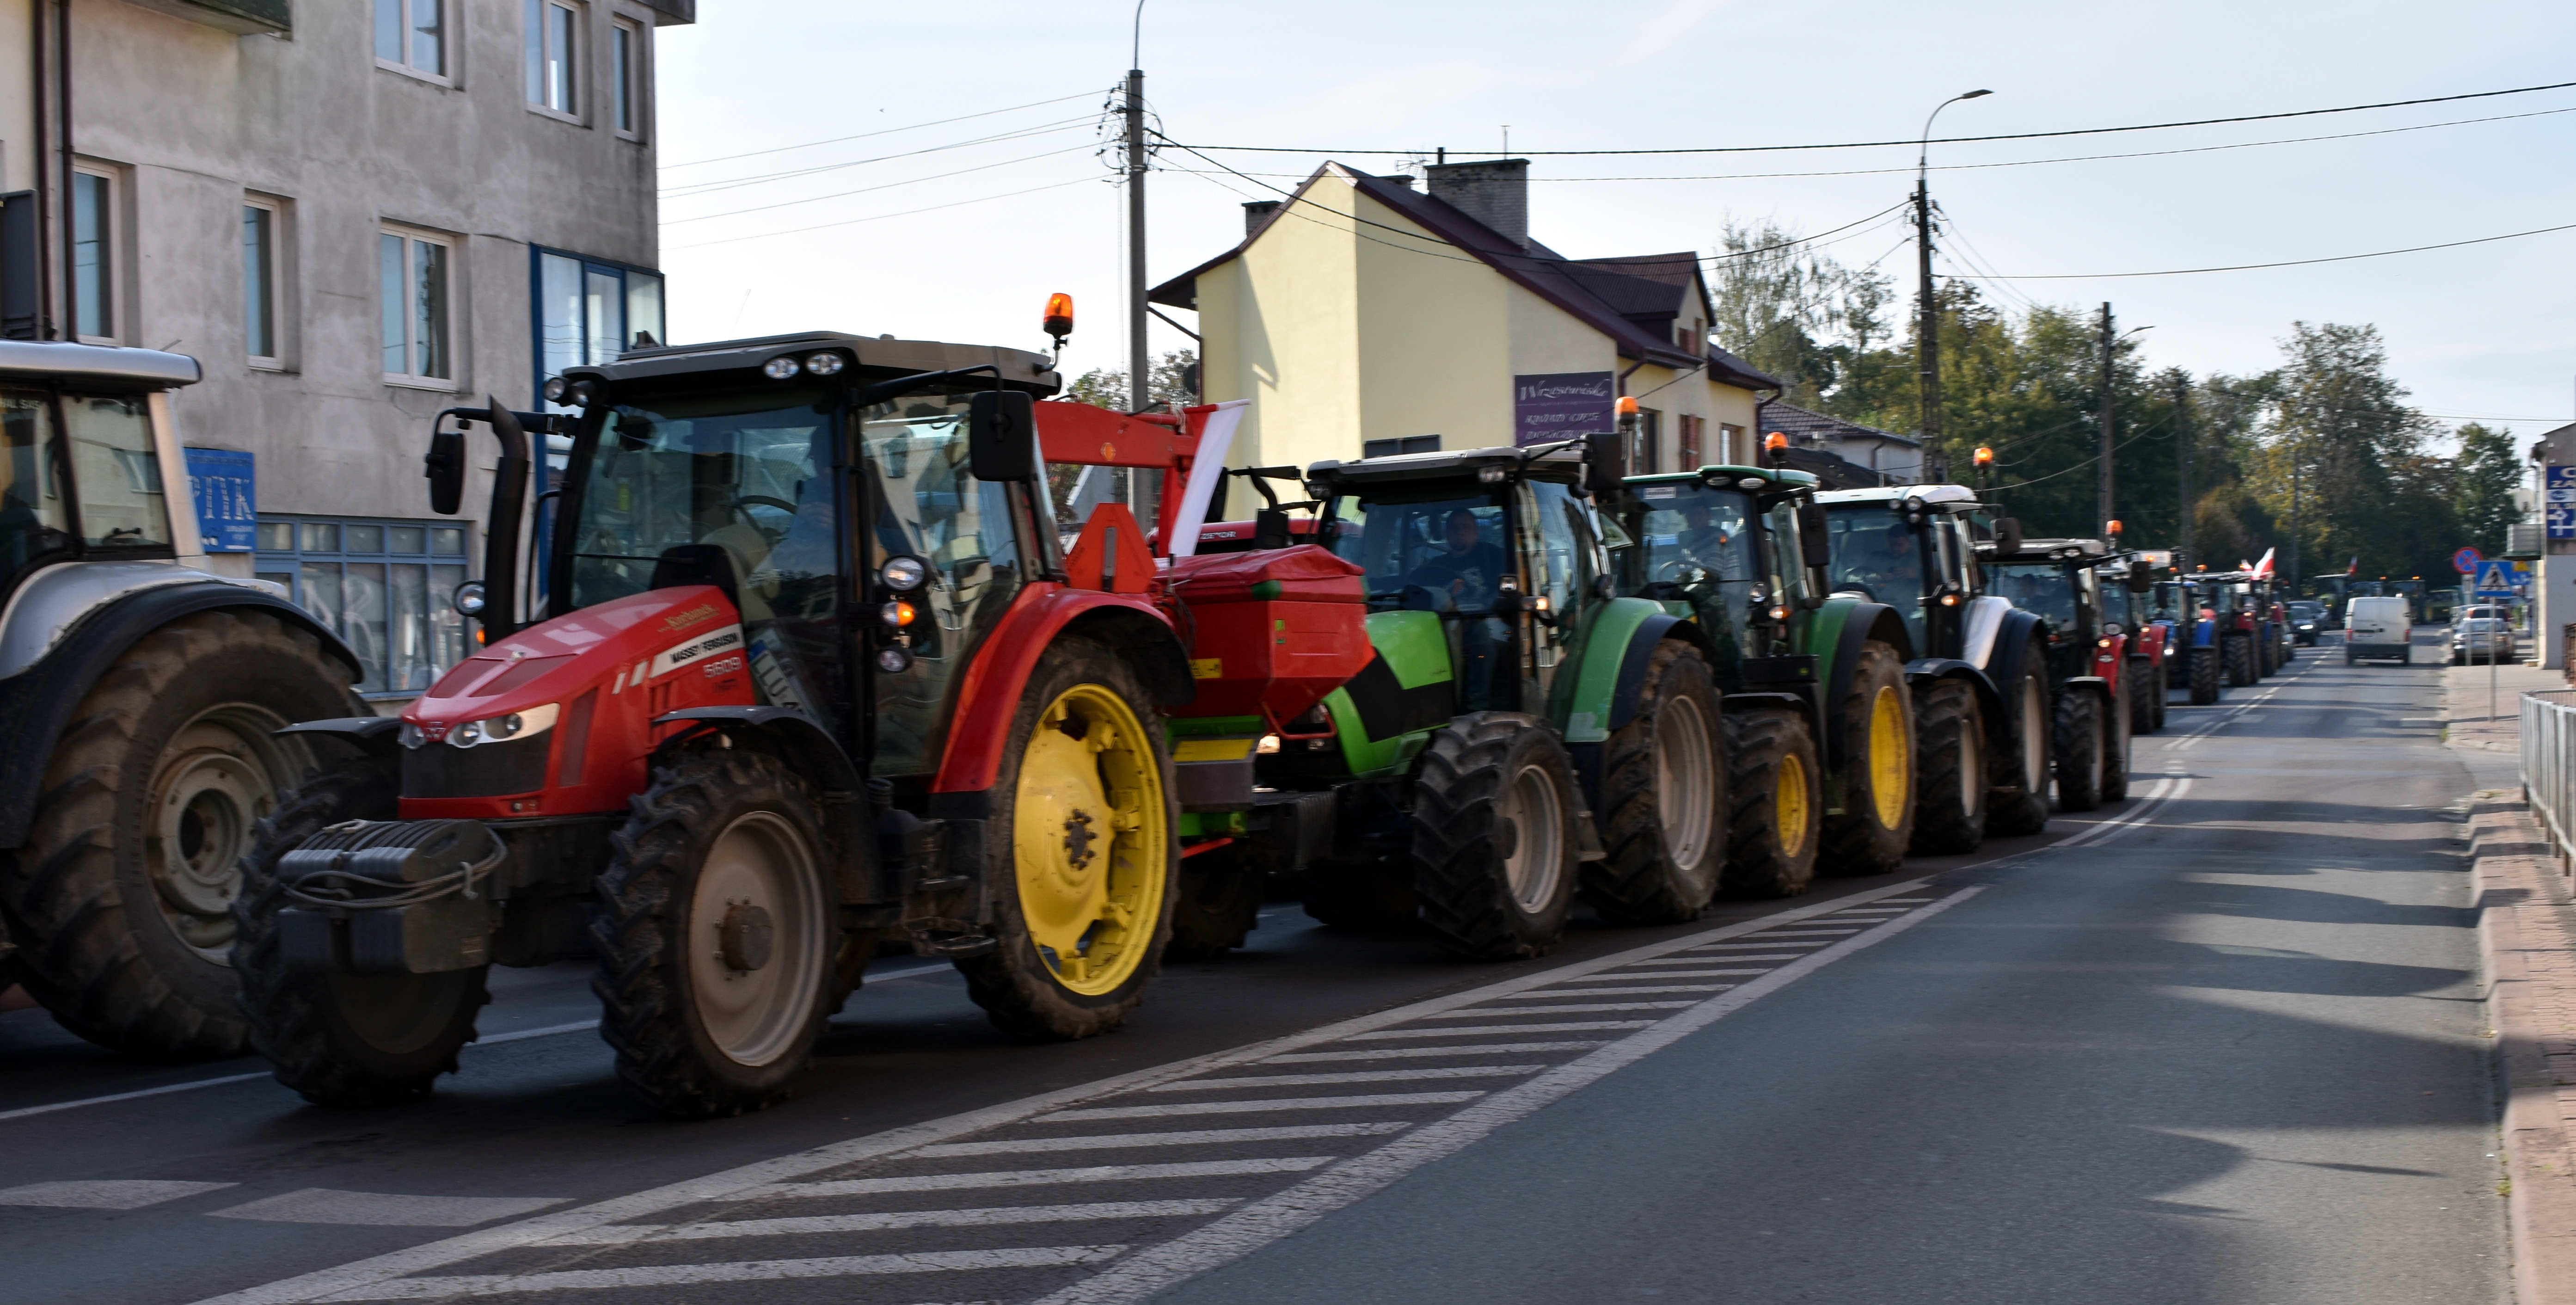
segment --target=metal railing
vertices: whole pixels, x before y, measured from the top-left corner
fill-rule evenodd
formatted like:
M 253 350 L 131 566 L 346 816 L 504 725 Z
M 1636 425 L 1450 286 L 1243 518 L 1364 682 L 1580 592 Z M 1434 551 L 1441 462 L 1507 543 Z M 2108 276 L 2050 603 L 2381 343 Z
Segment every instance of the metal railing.
M 2576 690 L 2525 692 L 2520 699 L 2520 747 L 2524 792 L 2527 804 L 2540 818 L 2560 858 L 2576 857 L 2576 841 L 2571 841 L 2570 830 L 2576 827 Z

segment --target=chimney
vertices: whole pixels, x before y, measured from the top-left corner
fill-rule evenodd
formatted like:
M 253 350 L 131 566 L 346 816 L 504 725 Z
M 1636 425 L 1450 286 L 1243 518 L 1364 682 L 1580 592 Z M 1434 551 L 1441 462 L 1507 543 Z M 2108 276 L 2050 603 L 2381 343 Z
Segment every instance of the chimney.
M 1284 201 L 1278 200 L 1257 200 L 1243 203 L 1245 228 L 1247 238 L 1265 222 L 1279 209 Z
M 1506 159 L 1464 163 L 1438 163 L 1425 167 L 1429 194 L 1464 212 L 1524 250 L 1529 246 L 1527 192 L 1528 159 Z

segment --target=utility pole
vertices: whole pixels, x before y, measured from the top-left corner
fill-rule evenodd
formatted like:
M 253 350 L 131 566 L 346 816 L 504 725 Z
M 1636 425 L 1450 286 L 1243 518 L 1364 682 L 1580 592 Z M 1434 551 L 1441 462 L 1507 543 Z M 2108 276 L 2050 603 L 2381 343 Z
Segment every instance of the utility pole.
M 1933 222 L 1928 190 L 1928 141 L 1933 122 L 1949 104 L 1990 95 L 1992 91 L 1980 88 L 1947 99 L 1927 116 L 1918 150 L 1918 186 L 1913 200 L 1918 236 L 1918 372 L 1921 415 L 1919 435 L 1927 452 L 1941 449 L 1942 405 L 1938 359 L 1938 312 L 1932 272 Z
M 2174 376 L 2173 399 L 2178 456 L 2179 545 L 2174 563 L 2179 570 L 2194 553 L 2196 516 L 2192 482 L 2192 435 L 2188 406 L 2188 381 L 2178 373 Z
M 2301 468 L 2300 463 L 2301 441 L 2299 434 L 2293 432 L 2289 444 L 2289 454 L 2292 488 L 2287 564 L 2293 593 L 2296 593 L 2300 576 Z
M 1130 367 L 1129 410 L 1141 411 L 1149 405 L 1150 367 L 1147 342 L 1145 178 L 1147 157 L 1141 69 L 1132 68 L 1126 76 L 1124 104 L 1129 243 L 1128 259 L 1129 337 Z
M 2099 527 L 2107 538 L 2109 521 L 2113 520 L 2114 469 L 2113 464 L 2114 429 L 2114 352 L 2116 343 L 2111 304 L 2105 301 L 2101 306 L 2100 324 L 2101 386 L 2099 405 L 2100 448 L 2099 459 Z

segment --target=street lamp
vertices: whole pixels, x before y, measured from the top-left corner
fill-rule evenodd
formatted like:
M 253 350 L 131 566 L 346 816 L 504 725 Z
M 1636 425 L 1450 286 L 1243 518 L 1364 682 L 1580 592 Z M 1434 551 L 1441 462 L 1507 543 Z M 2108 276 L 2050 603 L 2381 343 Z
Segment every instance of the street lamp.
M 1938 449 L 1942 432 L 1937 332 L 1938 320 L 1932 276 L 1932 223 L 1928 192 L 1928 139 L 1937 115 L 1951 104 L 1992 94 L 1988 89 L 1977 89 L 1951 97 L 1937 106 L 1926 119 L 1918 148 L 1918 184 L 1915 203 L 1918 232 L 1919 313 L 1918 324 L 1918 359 L 1921 413 L 1920 433 L 1926 449 Z

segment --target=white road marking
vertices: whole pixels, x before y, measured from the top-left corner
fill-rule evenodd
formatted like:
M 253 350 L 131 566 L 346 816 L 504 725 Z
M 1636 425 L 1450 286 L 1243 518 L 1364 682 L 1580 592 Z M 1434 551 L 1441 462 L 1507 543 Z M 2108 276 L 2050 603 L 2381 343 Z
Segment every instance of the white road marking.
M 783 1183 L 753 1188 L 734 1194 L 735 1199 L 749 1200 L 788 1197 L 834 1198 L 897 1192 L 936 1191 L 1114 1181 L 1305 1172 L 1332 1161 L 1332 1156 L 1302 1156 L 1209 1161 L 1147 1163 L 899 1176 Z
M 916 1148 L 909 1154 L 925 1158 L 957 1157 L 1036 1152 L 1111 1149 L 1158 1146 L 1235 1144 L 1243 1142 L 1379 1135 L 1401 1131 L 1413 1125 L 1402 1122 L 1371 1122 L 1363 1123 L 1280 1126 L 986 1141 L 942 1144 Z
M 1150 1093 L 1163 1093 L 1296 1085 L 1301 1086 L 1372 1082 L 1429 1080 L 1513 1076 L 1538 1072 L 1547 1066 L 1535 1063 L 1441 1067 L 1416 1067 L 1379 1070 L 1203 1078 L 1163 1084 L 1147 1089 Z
M 994 1207 L 728 1220 L 672 1225 L 608 1225 L 565 1235 L 547 1245 L 615 1245 L 646 1241 L 714 1240 L 758 1236 L 810 1235 L 922 1228 L 1115 1219 L 1178 1217 L 1218 1213 L 1242 1204 L 1242 1198 L 1204 1198 L 1148 1201 Z
M 1621 1002 L 1569 1004 L 1534 1008 L 1504 1010 L 1488 1007 L 1424 1016 L 1425 1020 L 1492 1018 L 1499 1016 L 1540 1015 L 1678 1009 L 1694 1003 L 1674 1000 L 1670 1001 Z M 1515 994 L 1510 1000 L 1527 1000 L 1536 999 L 1529 994 Z
M 212 1217 L 279 1222 L 376 1226 L 467 1227 L 499 1219 L 525 1215 L 571 1198 L 436 1196 L 385 1194 L 314 1188 L 303 1189 L 209 1213 Z
M 268 1071 L 218 1077 L 29 1107 L 0 1111 L 0 1122 L 90 1106 L 117 1102 L 273 1077 Z
M 891 1157 L 920 1155 L 924 1146 L 1021 1122 L 1037 1114 L 1227 1067 L 1287 1061 L 1305 1049 L 1373 1038 L 1376 1032 L 1437 1011 L 1459 1008 L 1510 993 L 1663 958 L 1772 926 L 1919 890 L 1929 881 L 1918 878 L 1530 973 L 1279 1037 L 707 1173 L 587 1205 L 411 1246 L 209 1298 L 199 1305 L 299 1305 L 333 1296 L 364 1300 L 374 1289 L 412 1291 L 397 1279 L 529 1246 L 569 1230 L 640 1219 L 687 1205 L 734 1200 L 810 1175 Z M 1497 1030 L 1400 1030 L 1395 1038 L 1412 1039 L 1486 1032 L 1512 1036 L 1559 1030 L 1522 1024 Z M 1452 1055 L 1491 1050 L 1491 1045 L 1471 1049 L 1428 1047 L 1393 1051 L 1389 1055 Z M 1642 1027 L 1646 1021 L 1594 1021 L 1567 1032 Z M 1505 1044 L 1515 1050 L 1560 1049 L 1563 1042 Z M 1314 1053 L 1339 1058 L 1368 1052 Z
M 1883 941 L 1983 891 L 1972 885 L 1910 916 L 1894 920 L 1617 1041 L 1378 1148 L 1337 1164 L 1292 1188 L 1129 1257 L 1101 1273 L 1043 1298 L 1037 1305 L 1126 1305 L 1251 1253 L 1389 1185 L 1419 1167 L 1463 1149 L 1500 1128 L 1668 1046 L 1825 965 Z
M 1734 972 L 1717 967 L 1752 962 L 1774 962 L 1800 959 L 1805 953 L 1782 953 L 1776 954 L 1729 955 L 1693 958 L 1672 962 L 1655 962 L 1658 968 L 1621 970 L 1566 980 L 1571 983 L 1596 983 L 1646 979 L 1680 978 L 1701 975 L 1725 974 Z M 1815 944 L 1792 944 L 1799 946 L 1811 946 Z
M 1639 1020 L 1606 1020 L 1602 1021 L 1573 1021 L 1545 1024 L 1505 1025 L 1484 1025 L 1461 1028 L 1435 1029 L 1399 1029 L 1351 1035 L 1343 1041 L 1367 1041 L 1501 1035 L 1526 1032 L 1571 1032 L 1642 1028 L 1653 1021 Z
M 391 1280 L 314 1299 L 338 1302 L 415 1300 L 489 1296 L 570 1290 L 663 1287 L 690 1284 L 1080 1265 L 1110 1259 L 1127 1248 L 1122 1245 L 1013 1248 L 560 1271 L 520 1275 L 488 1274 Z
M 2156 786 L 2165 790 L 2150 797 L 2115 820 L 2102 822 L 2075 836 L 2061 841 L 2053 846 L 2059 847 L 2098 846 L 2140 826 L 2164 806 L 2188 793 L 2194 780 L 2185 776 L 2168 776 L 2170 787 L 2161 782 Z
M 592 1019 L 578 1022 L 490 1035 L 479 1036 L 472 1045 L 489 1046 L 558 1035 L 595 1030 L 599 1025 L 600 1020 Z
M 1710 952 L 1755 951 L 1776 947 L 1818 948 L 1828 945 L 1820 942 L 1800 942 L 1775 938 L 1761 942 L 1713 944 L 1686 949 L 1690 952 Z M 1726 957 L 1710 959 L 1774 959 L 1767 957 Z
M 1757 937 L 1769 939 L 1810 938 L 1839 937 L 1859 933 L 1859 929 L 1826 929 L 1824 930 L 1804 930 L 1757 934 Z
M 1695 982 L 1618 987 L 1545 989 L 1497 1000 L 1519 1001 L 1552 1000 L 1581 997 L 1656 995 L 1679 993 L 1704 993 L 1730 985 L 1714 982 Z M 1732 973 L 1751 975 L 1766 972 L 1759 970 L 1743 970 Z
M 1032 1124 L 1154 1118 L 1185 1115 L 1331 1109 L 1386 1108 L 1457 1103 L 1485 1095 L 1480 1089 L 1413 1093 L 1390 1093 L 1256 1100 L 1159 1103 L 1145 1106 L 1096 1108 L 1064 1111 L 1031 1120 Z
M 1268 1064 L 1373 1061 L 1494 1054 L 1520 1054 L 1543 1051 L 1580 1050 L 1599 1045 L 1600 1039 L 1503 1043 L 1482 1045 L 1368 1049 L 1277 1055 L 1260 1062 Z
M 94 1180 L 46 1182 L 0 1189 L 0 1206 L 19 1206 L 111 1210 L 132 1210 L 238 1185 L 231 1182 L 205 1182 L 158 1180 Z

